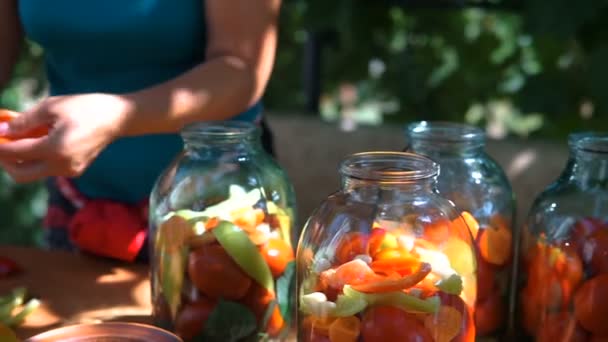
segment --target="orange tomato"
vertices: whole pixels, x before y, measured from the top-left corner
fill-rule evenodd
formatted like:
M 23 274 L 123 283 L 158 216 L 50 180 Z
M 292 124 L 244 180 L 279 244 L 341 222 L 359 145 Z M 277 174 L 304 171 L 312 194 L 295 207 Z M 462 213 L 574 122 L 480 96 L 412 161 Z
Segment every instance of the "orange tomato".
M 4 143 L 20 139 L 27 138 L 36 138 L 41 137 L 47 135 L 49 131 L 48 127 L 40 127 L 24 133 L 17 136 L 13 136 L 9 138 L 7 137 L 0 137 L 0 143 Z M 8 122 L 10 121 L 19 115 L 19 113 L 10 110 L 4 109 L 0 109 L 0 122 Z
M 277 278 L 281 276 L 290 261 L 294 260 L 294 254 L 290 245 L 280 238 L 270 238 L 267 242 L 260 247 L 260 251 L 271 271 L 273 277 Z
M 495 331 L 503 325 L 504 317 L 505 304 L 498 291 L 495 291 L 493 294 L 482 301 L 477 301 L 475 309 L 475 325 L 478 336 L 485 336 Z
M 276 298 L 275 294 L 262 286 L 254 282 L 242 302 L 246 306 L 250 308 L 254 313 L 260 324 L 263 319 L 268 307 Z M 285 325 L 285 322 L 280 310 L 278 303 L 272 311 L 267 327 L 261 327 L 272 336 L 276 336 L 280 334 Z
M 361 335 L 364 342 L 389 341 L 410 342 L 433 342 L 434 340 L 432 336 L 426 327 L 415 316 L 395 307 L 387 306 L 375 306 L 367 310 L 363 316 L 361 327 Z
M 237 300 L 244 297 L 253 282 L 219 244 L 213 244 L 193 250 L 189 255 L 188 268 L 188 275 L 195 286 L 204 294 L 212 298 L 218 298 L 222 297 L 228 300 Z
M 608 336 L 608 325 L 605 318 L 608 317 L 608 274 L 602 274 L 586 281 L 577 291 L 574 297 L 574 307 L 575 315 L 581 326 L 591 333 L 602 336 Z
M 589 265 L 594 275 L 608 273 L 608 229 L 598 229 L 589 236 L 583 244 L 582 253 L 584 259 Z
M 488 226 L 480 230 L 476 241 L 481 255 L 486 261 L 494 265 L 503 266 L 509 262 L 511 257 L 512 239 L 512 232 L 506 227 L 501 225 L 497 227 Z
M 463 321 L 463 317 L 460 311 L 450 306 L 440 306 L 439 310 L 435 314 L 426 316 L 424 320 L 424 325 L 430 332 L 436 342 L 450 341 L 460 333 Z
M 311 342 L 331 342 L 329 335 L 329 331 L 330 327 L 334 320 L 333 318 L 320 318 L 312 316 L 308 316 L 303 319 L 303 338 L 299 338 L 298 341 Z
M 348 317 L 341 317 L 332 322 L 329 328 L 329 336 L 331 342 L 356 342 L 360 334 L 361 326 L 361 322 L 357 316 L 350 316 Z
M 440 219 L 431 223 L 425 224 L 424 227 L 423 237 L 427 240 L 432 242 L 436 244 L 441 244 L 449 238 L 450 234 L 451 222 L 446 219 Z
M 587 334 L 577 323 L 575 318 L 568 312 L 557 312 L 555 313 L 548 314 L 546 318 L 539 327 L 536 337 L 536 341 L 541 342 L 554 342 L 558 341 L 579 342 L 587 342 Z
M 185 340 L 190 340 L 203 331 L 205 324 L 215 307 L 215 303 L 207 299 L 203 298 L 197 301 L 185 304 L 176 317 L 175 328 L 176 334 Z
M 352 232 L 346 234 L 338 246 L 336 250 L 336 264 L 339 265 L 346 263 L 354 259 L 358 255 L 367 254 L 367 247 L 369 238 L 366 234 L 359 232 Z
M 592 335 L 589 340 L 589 342 L 608 342 L 608 336 L 604 336 Z

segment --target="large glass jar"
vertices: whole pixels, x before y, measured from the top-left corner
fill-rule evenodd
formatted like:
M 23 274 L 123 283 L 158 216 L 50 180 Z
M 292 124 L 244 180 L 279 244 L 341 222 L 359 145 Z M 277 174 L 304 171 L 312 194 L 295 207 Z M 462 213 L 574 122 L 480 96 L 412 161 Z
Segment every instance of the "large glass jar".
M 566 166 L 560 177 L 538 196 L 531 207 L 522 235 L 522 281 L 519 297 L 518 315 L 521 319 L 522 330 L 536 341 L 608 341 L 608 134 L 578 133 L 569 136 L 570 155 Z
M 308 220 L 302 232 L 297 251 L 298 321 L 298 342 L 383 341 L 474 341 L 473 309 L 476 293 L 476 265 L 472 237 L 464 220 L 459 216 L 452 203 L 437 195 L 435 187 L 439 166 L 428 158 L 413 154 L 398 152 L 367 152 L 349 156 L 341 163 L 342 189 L 327 198 Z
M 477 248 L 478 282 L 475 312 L 476 332 L 479 340 L 500 340 L 511 332 L 514 303 L 510 294 L 515 288 L 513 273 L 514 237 L 512 230 L 515 213 L 515 200 L 509 181 L 503 170 L 485 151 L 485 134 L 481 129 L 468 125 L 446 122 L 423 122 L 408 124 L 406 131 L 406 137 L 409 145 L 406 150 L 427 156 L 441 165 L 441 170 L 437 186 L 441 195 L 454 203 L 470 226 Z
M 291 234 L 294 217 L 294 191 L 284 172 L 262 148 L 259 129 L 251 123 L 231 122 L 193 124 L 182 131 L 185 149 L 158 179 L 150 199 L 150 213 L 151 283 L 154 317 L 157 324 L 176 333 L 186 341 L 237 341 L 280 340 L 288 332 L 294 305 L 291 293 L 295 287 L 295 265 Z

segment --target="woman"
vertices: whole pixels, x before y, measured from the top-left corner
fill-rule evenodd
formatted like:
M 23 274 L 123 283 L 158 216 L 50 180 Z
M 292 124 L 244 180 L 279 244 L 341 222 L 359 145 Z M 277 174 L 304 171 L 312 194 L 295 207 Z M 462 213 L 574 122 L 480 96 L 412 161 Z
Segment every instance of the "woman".
M 8 124 L 0 124 L 0 135 L 11 136 L 45 124 L 51 127 L 48 136 L 12 142 L 0 145 L 0 166 L 18 183 L 47 179 L 50 195 L 49 212 L 45 221 L 48 247 L 69 249 L 78 248 L 102 255 L 129 260 L 144 256 L 145 212 L 136 217 L 131 214 L 141 203 L 145 203 L 156 178 L 182 147 L 179 129 L 193 122 L 234 119 L 261 122 L 260 101 L 273 67 L 277 36 L 277 20 L 281 0 L 54 0 L 5 0 L 0 2 L 0 89 L 8 80 L 17 60 L 24 36 L 38 43 L 44 48 L 50 96 Z M 111 243 L 102 246 L 100 234 L 111 237 Z M 266 147 L 270 150 L 269 137 L 266 130 Z M 102 223 L 97 218 L 112 215 Z

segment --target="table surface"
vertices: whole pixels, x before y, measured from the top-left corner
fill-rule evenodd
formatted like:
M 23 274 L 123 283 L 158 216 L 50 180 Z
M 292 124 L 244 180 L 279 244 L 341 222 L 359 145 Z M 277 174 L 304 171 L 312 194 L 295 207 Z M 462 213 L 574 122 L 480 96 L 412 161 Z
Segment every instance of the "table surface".
M 8 257 L 16 261 L 24 269 L 21 274 L 0 280 L 0 296 L 7 294 L 16 287 L 26 287 L 28 293 L 41 301 L 41 306 L 28 317 L 24 323 L 14 330 L 21 340 L 43 332 L 66 325 L 107 321 L 133 322 L 151 324 L 151 311 L 149 269 L 147 265 L 139 264 L 129 264 L 80 254 L 10 246 L 0 246 L 0 255 Z M 292 331 L 287 341 L 295 341 L 295 331 Z
M 65 325 L 88 322 L 115 321 L 150 323 L 151 306 L 148 267 L 140 264 L 128 264 L 70 253 L 17 247 L 0 246 L 0 255 L 12 258 L 24 269 L 20 275 L 0 280 L 0 295 L 6 294 L 16 287 L 23 286 L 27 288 L 28 293 L 41 300 L 42 306 L 31 314 L 21 326 L 16 329 L 17 337 L 24 339 L 45 331 Z

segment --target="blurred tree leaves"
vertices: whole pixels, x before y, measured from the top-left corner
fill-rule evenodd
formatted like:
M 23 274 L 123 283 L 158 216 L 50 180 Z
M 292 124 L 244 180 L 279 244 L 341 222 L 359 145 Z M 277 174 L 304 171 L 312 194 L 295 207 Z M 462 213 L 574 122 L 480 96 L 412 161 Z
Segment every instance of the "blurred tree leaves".
M 437 1 L 427 1 L 421 6 L 401 7 L 394 4 L 399 1 L 303 0 L 284 1 L 280 47 L 277 66 L 266 96 L 267 106 L 276 110 L 299 108 L 303 105 L 304 95 L 300 82 L 304 43 L 307 33 L 334 30 L 336 39 L 328 43 L 323 56 L 323 93 L 334 97 L 342 82 L 352 82 L 365 91 L 361 98 L 363 102 L 378 96 L 399 101 L 399 115 L 390 116 L 399 123 L 421 118 L 463 121 L 472 107 L 494 108 L 496 103 L 508 103 L 512 117 L 503 122 L 510 135 L 563 139 L 572 130 L 593 129 L 608 129 L 608 96 L 602 83 L 608 78 L 607 50 L 608 24 L 608 0 L 584 0 L 575 2 L 564 0 L 491 1 L 499 9 L 491 10 L 478 8 L 448 9 Z M 380 77 L 369 76 L 369 61 L 381 61 L 385 70 Z M 487 126 L 493 119 L 493 110 L 484 110 L 478 124 Z M 286 54 L 291 57 L 288 63 L 282 56 Z
M 40 221 L 46 207 L 46 193 L 41 184 L 16 185 L 6 174 L 0 171 L 0 228 L 0 244 L 29 245 L 40 245 L 42 236 Z M 0 95 L 0 108 L 9 108 L 15 110 L 21 110 L 32 103 L 35 99 L 43 94 L 46 86 L 42 63 L 42 50 L 34 44 L 28 42 L 24 47 L 23 56 L 15 69 L 14 75 L 9 85 Z

